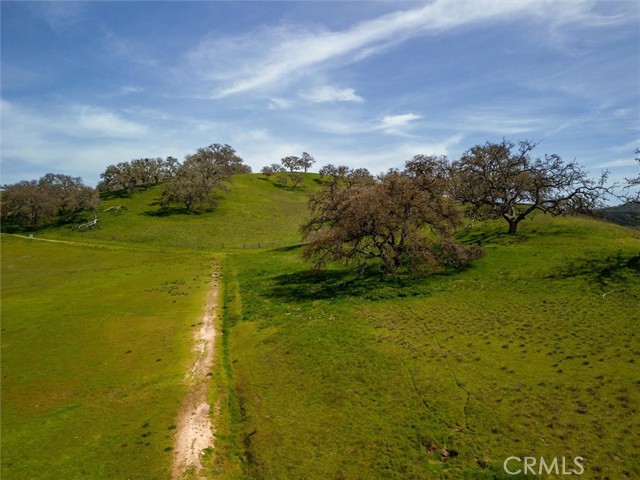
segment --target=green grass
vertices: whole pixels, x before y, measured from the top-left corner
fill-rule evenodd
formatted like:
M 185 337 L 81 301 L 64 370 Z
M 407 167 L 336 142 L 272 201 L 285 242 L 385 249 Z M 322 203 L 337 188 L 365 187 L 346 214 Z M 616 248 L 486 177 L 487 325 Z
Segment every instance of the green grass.
M 122 249 L 90 248 L 12 238 L 2 235 L 2 479 L 101 479 L 128 478 L 167 479 L 170 466 L 174 424 L 185 391 L 183 380 L 191 352 L 193 326 L 201 315 L 213 260 L 212 256 Z
M 177 209 L 162 211 L 158 205 L 162 192 L 162 186 L 153 187 L 139 193 L 106 200 L 101 207 L 102 211 L 114 206 L 124 206 L 119 214 L 99 213 L 100 229 L 80 233 L 73 224 L 63 228 L 56 227 L 42 230 L 35 235 L 42 237 L 87 242 L 145 245 L 186 249 L 203 249 L 212 250 L 275 247 L 299 243 L 298 229 L 306 216 L 307 195 L 316 188 L 318 174 L 304 174 L 305 185 L 294 190 L 276 186 L 272 177 L 270 181 L 259 175 L 235 175 L 228 192 L 218 192 L 219 205 L 213 210 L 188 212 Z
M 209 398 L 215 408 L 216 448 L 204 458 L 215 478 L 232 479 L 446 479 L 519 478 L 504 474 L 501 464 L 509 456 L 585 458 L 585 479 L 640 478 L 640 396 L 638 306 L 640 299 L 640 233 L 584 217 L 554 218 L 539 216 L 521 223 L 517 237 L 507 236 L 505 222 L 488 222 L 460 235 L 463 242 L 484 244 L 486 255 L 465 271 L 418 279 L 352 275 L 335 266 L 324 272 L 312 272 L 300 257 L 298 228 L 306 216 L 306 197 L 317 188 L 318 175 L 306 174 L 304 190 L 283 189 L 257 175 L 238 175 L 215 209 L 203 213 L 159 212 L 160 187 L 105 202 L 104 208 L 120 204 L 127 208 L 117 215 L 102 214 L 98 231 L 80 232 L 68 225 L 35 231 L 35 237 L 70 241 L 56 244 L 2 236 L 2 478 L 168 478 L 173 426 L 184 390 L 183 375 L 191 354 L 193 324 L 203 309 L 207 278 L 214 261 L 222 263 L 223 299 L 217 362 Z
M 247 450 L 248 478 L 507 478 L 501 465 L 508 456 L 585 457 L 586 478 L 633 478 L 640 475 L 640 420 L 636 409 L 640 402 L 640 340 L 637 325 L 640 294 L 638 237 L 627 230 L 581 218 L 555 219 L 540 217 L 526 225 L 518 239 L 503 236 L 504 225 L 496 224 L 466 235 L 469 242 L 482 237 L 490 245 L 485 257 L 465 272 L 411 282 L 353 277 L 337 269 L 318 274 L 308 273 L 296 250 L 231 256 L 228 261 L 238 273 L 241 312 L 231 316 L 230 345 L 235 382 L 242 411 L 241 438 Z

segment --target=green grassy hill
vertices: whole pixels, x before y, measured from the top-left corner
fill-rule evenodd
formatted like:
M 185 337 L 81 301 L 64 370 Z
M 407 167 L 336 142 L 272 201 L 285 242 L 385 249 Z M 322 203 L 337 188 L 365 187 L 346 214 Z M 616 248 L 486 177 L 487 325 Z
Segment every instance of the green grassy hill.
M 281 187 L 259 175 L 246 174 L 234 176 L 228 192 L 220 192 L 218 196 L 219 206 L 209 211 L 186 212 L 178 210 L 162 211 L 158 204 L 162 194 L 162 186 L 152 187 L 143 192 L 121 197 L 109 198 L 99 208 L 103 212 L 111 207 L 123 206 L 119 214 L 99 213 L 101 228 L 80 233 L 74 225 L 50 228 L 37 233 L 38 237 L 88 242 L 176 248 L 216 250 L 226 248 L 236 249 L 283 246 L 299 243 L 298 228 L 306 216 L 307 195 L 317 188 L 318 174 L 305 174 L 305 185 L 294 190 Z
M 215 210 L 197 214 L 158 215 L 159 188 L 104 203 L 127 207 L 118 215 L 101 214 L 101 229 L 82 233 L 65 226 L 36 232 L 34 236 L 83 244 L 53 244 L 3 236 L 2 301 L 2 478 L 63 478 L 132 478 L 169 478 L 171 426 L 183 388 L 181 374 L 191 355 L 188 349 L 192 327 L 204 300 L 204 286 L 212 261 L 223 263 L 223 335 L 211 397 L 223 400 L 216 416 L 216 450 L 208 459 L 213 478 L 291 479 L 443 479 L 542 478 L 546 475 L 510 476 L 502 468 L 507 457 L 565 458 L 570 469 L 576 456 L 584 457 L 584 479 L 640 478 L 640 337 L 638 326 L 640 295 L 640 232 L 584 217 L 552 218 L 540 215 L 521 224 L 518 236 L 505 236 L 506 224 L 490 221 L 462 234 L 462 241 L 483 243 L 487 254 L 466 271 L 418 279 L 356 277 L 336 266 L 318 273 L 300 259 L 298 227 L 306 216 L 306 196 L 316 188 L 318 176 L 308 174 L 304 191 L 284 190 L 256 175 L 238 176 Z

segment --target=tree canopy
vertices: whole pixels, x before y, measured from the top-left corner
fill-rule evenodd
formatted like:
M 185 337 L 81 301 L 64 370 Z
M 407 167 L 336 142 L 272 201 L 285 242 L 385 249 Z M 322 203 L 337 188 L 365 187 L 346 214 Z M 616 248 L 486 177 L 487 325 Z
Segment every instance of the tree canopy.
M 101 180 L 97 188 L 103 192 L 119 192 L 130 193 L 139 189 L 165 182 L 174 176 L 179 166 L 178 160 L 173 157 L 168 157 L 164 159 L 159 158 L 145 158 L 135 159 L 128 162 L 121 162 L 115 165 L 109 165 L 100 176 Z
M 502 218 L 509 223 L 508 234 L 515 234 L 519 223 L 536 210 L 556 215 L 574 212 L 588 212 L 601 205 L 609 190 L 606 186 L 607 172 L 602 173 L 598 179 L 592 179 L 587 176 L 587 172 L 574 161 L 566 163 L 556 154 L 546 155 L 542 158 L 532 158 L 531 153 L 538 145 L 530 141 L 520 141 L 517 146 L 512 141 L 504 140 L 500 143 L 487 142 L 483 145 L 476 145 L 465 152 L 460 159 L 452 164 L 452 192 L 455 197 L 468 207 L 469 214 L 478 219 Z
M 315 162 L 315 160 L 313 156 L 306 152 L 303 152 L 301 157 L 295 156 L 287 156 L 281 159 L 281 163 L 284 168 L 290 172 L 298 171 L 302 170 L 306 173 L 308 169 L 312 167 Z
M 296 156 L 287 156 L 281 159 L 281 163 L 283 167 L 291 172 L 301 169 L 301 159 Z
M 376 178 L 352 171 L 347 171 L 344 177 L 333 176 L 322 191 L 310 198 L 311 219 L 301 227 L 302 238 L 309 242 L 304 251 L 304 256 L 314 261 L 316 268 L 321 268 L 331 261 L 340 261 L 361 271 L 373 260 L 378 260 L 384 274 L 396 273 L 406 270 L 414 272 L 435 271 L 445 266 L 462 266 L 481 254 L 477 247 L 465 247 L 456 242 L 452 236 L 461 222 L 461 216 L 453 201 L 447 198 L 406 172 L 391 171 Z M 350 172 L 356 181 L 347 181 Z
M 264 176 L 268 178 L 278 173 L 286 171 L 285 170 L 283 166 L 279 164 L 273 163 L 273 164 L 266 166 L 262 167 L 261 172 Z
M 2 195 L 2 220 L 10 220 L 20 225 L 35 228 L 58 217 L 65 221 L 71 220 L 75 214 L 88 210 L 95 210 L 99 202 L 99 198 L 96 190 L 85 185 L 80 177 L 73 177 L 61 174 L 49 173 L 37 180 L 22 181 L 9 185 L 4 185 Z
M 175 204 L 183 206 L 189 211 L 197 207 L 202 208 L 210 208 L 217 204 L 214 194 L 215 189 L 225 190 L 227 182 L 231 180 L 232 174 L 251 173 L 251 168 L 243 162 L 242 158 L 237 155 L 235 150 L 230 146 L 215 143 L 203 148 L 197 149 L 196 153 L 186 156 L 184 162 L 178 166 L 174 175 L 165 183 L 161 205 L 165 208 Z
M 229 177 L 236 174 L 240 174 L 251 173 L 251 167 L 245 164 L 242 158 L 238 156 L 234 148 L 227 144 L 214 143 L 206 147 L 198 148 L 195 154 L 189 155 L 185 158 L 185 162 L 197 159 L 203 165 L 207 164 L 215 167 L 220 174 Z
M 300 160 L 300 167 L 304 170 L 305 174 L 308 170 L 308 169 L 312 167 L 315 162 L 315 160 L 313 156 L 306 152 L 303 152 L 301 157 Z

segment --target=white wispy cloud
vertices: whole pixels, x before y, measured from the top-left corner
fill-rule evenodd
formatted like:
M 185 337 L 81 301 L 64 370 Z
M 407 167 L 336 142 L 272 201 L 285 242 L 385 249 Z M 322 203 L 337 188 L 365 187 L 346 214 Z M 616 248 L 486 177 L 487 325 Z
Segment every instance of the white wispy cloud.
M 112 31 L 108 31 L 104 33 L 103 44 L 104 54 L 110 56 L 118 57 L 124 59 L 134 65 L 140 67 L 147 69 L 154 69 L 160 66 L 161 63 L 154 53 L 149 48 L 149 46 L 116 33 Z
M 57 30 L 61 29 L 82 21 L 83 16 L 87 5 L 83 2 L 67 1 L 61 2 L 38 2 L 30 6 L 34 9 L 42 16 L 52 29 Z
M 353 88 L 340 88 L 328 85 L 319 86 L 306 93 L 301 94 L 303 98 L 313 103 L 338 102 L 349 102 L 362 103 L 364 102 L 364 98 L 358 95 Z
M 391 168 L 401 168 L 407 160 L 418 154 L 433 155 L 445 155 L 453 157 L 462 151 L 461 143 L 464 137 L 459 134 L 455 134 L 431 141 L 418 140 L 412 141 L 403 140 L 395 142 L 385 142 L 384 146 L 364 145 L 360 148 L 347 151 L 331 144 L 308 145 L 308 151 L 314 155 L 317 161 L 316 168 L 328 163 L 349 165 L 354 168 L 367 168 L 374 174 L 382 173 Z
M 38 132 L 50 135 L 57 134 L 69 137 L 94 137 L 117 138 L 137 137 L 146 133 L 148 129 L 146 125 L 126 118 L 118 112 L 99 107 L 84 105 L 71 105 L 54 109 L 46 113 L 7 101 L 1 100 L 3 128 L 21 128 L 25 131 Z
M 619 145 L 615 145 L 611 147 L 611 151 L 619 153 L 633 153 L 636 149 L 640 148 L 640 137 L 635 139 L 624 144 Z M 634 155 L 638 157 L 638 154 Z
M 141 87 L 130 85 L 125 85 L 120 88 L 118 92 L 119 95 L 126 95 L 145 92 L 144 91 L 145 89 Z
M 318 132 L 349 136 L 353 135 L 364 134 L 375 132 L 383 132 L 388 134 L 403 135 L 412 127 L 414 122 L 422 118 L 422 116 L 414 113 L 406 113 L 394 115 L 388 115 L 375 119 L 346 119 L 343 115 L 330 112 L 323 114 L 319 114 L 310 119 L 306 120 L 310 128 Z
M 382 130 L 388 133 L 397 133 L 401 131 L 406 127 L 412 122 L 421 118 L 422 116 L 411 113 L 405 113 L 407 114 L 391 115 L 384 116 L 379 127 Z
M 464 115 L 457 119 L 456 125 L 458 129 L 470 132 L 479 132 L 502 135 L 512 135 L 521 134 L 538 131 L 545 128 L 550 123 L 550 119 L 544 116 L 524 115 L 517 112 L 506 109 L 501 111 L 495 110 L 494 111 L 488 110 L 480 111 Z
M 60 127 L 64 127 L 66 134 L 71 135 L 91 135 L 109 137 L 135 137 L 147 133 L 147 127 L 143 124 L 132 121 L 125 118 L 115 112 L 100 108 L 82 105 L 80 106 L 73 106 Z
M 307 26 L 286 26 L 264 27 L 240 36 L 208 39 L 202 42 L 187 55 L 191 64 L 211 85 L 212 97 L 219 98 L 254 90 L 277 86 L 281 87 L 296 79 L 312 73 L 317 70 L 359 61 L 411 38 L 484 22 L 504 20 L 518 16 L 530 19 L 552 19 L 555 27 L 566 23 L 587 22 L 595 23 L 598 16 L 590 11 L 591 1 L 579 0 L 559 2 L 555 0 L 520 0 L 516 1 L 466 0 L 437 0 L 417 8 L 390 13 L 371 20 L 367 20 L 341 31 L 331 31 L 318 27 L 314 30 Z
M 238 154 L 257 172 L 262 166 L 279 162 L 281 158 L 291 155 L 298 155 L 305 150 L 316 158 L 315 170 L 329 163 L 347 165 L 353 168 L 367 168 L 374 174 L 382 173 L 390 168 L 402 167 L 406 161 L 418 154 L 455 155 L 462 150 L 461 143 L 464 137 L 459 134 L 442 137 L 431 141 L 402 139 L 377 145 L 370 143 L 365 143 L 356 148 L 346 148 L 338 141 L 327 142 L 324 136 L 309 135 L 293 138 L 266 130 L 239 132 L 233 134 L 230 139 L 232 143 L 242 145 L 238 150 Z
M 600 163 L 593 165 L 594 168 L 606 169 L 610 169 L 630 167 L 634 166 L 637 162 L 632 158 L 620 158 L 614 159 L 604 161 Z
M 103 168 L 108 164 L 146 155 L 145 143 L 149 141 L 149 130 L 146 125 L 126 118 L 118 112 L 85 105 L 79 105 L 49 109 L 35 109 L 2 100 L 1 105 L 3 132 L 2 152 L 3 166 L 3 182 L 11 183 L 23 178 L 6 178 L 12 172 L 12 165 L 27 158 L 36 176 L 53 171 L 81 176 L 88 182 L 95 182 Z M 155 139 L 160 145 L 162 139 Z
M 290 108 L 293 104 L 293 102 L 287 99 L 274 97 L 270 99 L 267 108 L 270 110 L 277 110 L 286 109 Z

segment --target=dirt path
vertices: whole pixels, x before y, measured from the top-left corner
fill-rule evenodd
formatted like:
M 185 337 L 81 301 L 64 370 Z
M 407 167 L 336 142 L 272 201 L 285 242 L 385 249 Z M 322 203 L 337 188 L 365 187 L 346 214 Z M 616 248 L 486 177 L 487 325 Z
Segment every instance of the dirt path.
M 211 369 L 213 365 L 215 340 L 219 285 L 219 272 L 214 271 L 210 285 L 205 310 L 200 329 L 194 334 L 195 342 L 194 349 L 197 353 L 197 357 L 192 367 L 188 370 L 185 380 L 188 386 L 188 391 L 178 417 L 175 440 L 173 466 L 173 480 L 180 480 L 187 478 L 203 479 L 201 472 L 203 468 L 201 458 L 203 450 L 214 447 L 214 429 L 209 416 L 211 408 L 206 399 Z

